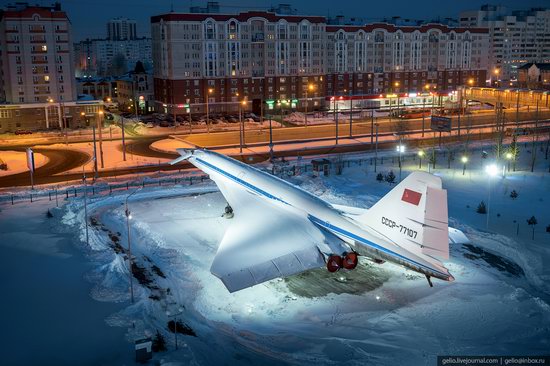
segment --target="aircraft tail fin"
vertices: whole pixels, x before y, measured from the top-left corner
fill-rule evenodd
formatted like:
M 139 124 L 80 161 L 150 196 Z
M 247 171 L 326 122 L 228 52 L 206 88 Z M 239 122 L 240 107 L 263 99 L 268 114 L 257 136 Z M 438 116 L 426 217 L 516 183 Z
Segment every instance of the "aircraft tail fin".
M 381 236 L 390 240 L 399 246 L 414 253 L 447 259 L 449 255 L 449 243 L 447 193 L 442 187 L 441 178 L 425 172 L 413 172 L 365 213 L 355 218 L 359 223 L 370 227 Z

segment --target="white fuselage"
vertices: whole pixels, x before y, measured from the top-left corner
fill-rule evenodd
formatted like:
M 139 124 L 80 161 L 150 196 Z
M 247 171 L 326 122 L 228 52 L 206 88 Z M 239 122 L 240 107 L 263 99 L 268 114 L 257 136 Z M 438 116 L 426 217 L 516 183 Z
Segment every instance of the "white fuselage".
M 366 225 L 360 223 L 345 215 L 325 201 L 302 189 L 274 176 L 235 160 L 214 152 L 201 150 L 195 150 L 193 154 L 188 160 L 194 165 L 205 172 L 220 186 L 229 182 L 239 184 L 245 190 L 277 205 L 290 205 L 295 209 L 303 211 L 314 224 L 331 232 L 352 247 L 359 254 L 403 265 L 415 271 L 444 280 L 451 280 L 452 277 L 444 267 L 435 264 L 397 245 L 386 238 L 382 237 Z M 226 197 L 231 206 L 231 198 Z

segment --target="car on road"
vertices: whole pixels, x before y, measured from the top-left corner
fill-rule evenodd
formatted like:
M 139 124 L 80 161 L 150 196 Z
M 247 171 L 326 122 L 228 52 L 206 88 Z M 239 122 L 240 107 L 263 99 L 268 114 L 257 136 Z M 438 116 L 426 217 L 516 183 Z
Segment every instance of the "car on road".
M 29 130 L 19 129 L 15 131 L 15 135 L 23 135 L 32 134 L 33 132 Z

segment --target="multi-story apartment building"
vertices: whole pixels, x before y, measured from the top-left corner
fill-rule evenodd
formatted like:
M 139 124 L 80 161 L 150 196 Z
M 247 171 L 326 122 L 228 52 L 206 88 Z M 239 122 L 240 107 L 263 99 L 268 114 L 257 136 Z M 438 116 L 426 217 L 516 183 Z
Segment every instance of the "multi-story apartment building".
M 51 7 L 31 6 L 25 3 L 17 3 L 9 6 L 0 13 L 0 102 L 9 103 L 44 103 L 49 100 L 62 101 L 71 101 L 76 99 L 76 89 L 74 83 L 73 55 L 71 35 L 71 24 L 66 14 L 58 3 Z
M 107 39 L 115 41 L 130 40 L 135 40 L 137 37 L 137 23 L 135 20 L 119 17 L 118 18 L 114 18 L 108 21 L 107 26 Z
M 149 69 L 152 63 L 151 38 L 142 37 L 129 40 L 89 39 L 74 44 L 76 76 L 81 77 L 112 76 L 119 76 L 133 69 L 136 63 L 140 61 L 147 65 Z
M 442 91 L 451 91 L 462 85 L 485 85 L 488 36 L 486 29 L 472 28 L 451 28 L 443 25 L 433 24 L 418 26 L 396 26 L 388 24 L 370 24 L 363 26 L 326 26 L 327 37 L 326 44 L 327 66 L 326 95 L 361 94 L 375 94 L 388 92 L 405 93 L 410 92 L 414 93 L 437 90 Z
M 387 24 L 373 24 L 362 26 L 328 26 L 325 17 L 315 16 L 281 15 L 269 12 L 247 12 L 236 14 L 184 14 L 172 13 L 151 17 L 152 28 L 155 94 L 157 110 L 167 111 L 180 105 L 192 104 L 200 111 L 204 111 L 208 100 L 210 110 L 234 108 L 238 100 L 247 99 L 255 107 L 273 100 L 290 100 L 295 108 L 315 108 L 326 102 L 324 96 L 353 94 L 358 95 L 399 91 L 422 91 L 426 84 L 430 84 L 430 90 L 451 90 L 462 84 L 481 85 L 485 84 L 487 64 L 488 33 L 486 29 L 451 28 L 443 25 L 430 25 L 401 27 Z
M 159 105 L 168 104 L 173 105 L 187 103 L 197 104 L 206 102 L 206 97 L 219 108 L 245 98 L 257 104 L 263 100 L 301 98 L 307 91 L 307 85 L 311 83 L 318 86 L 313 94 L 322 93 L 322 83 L 325 72 L 325 17 L 281 15 L 263 12 L 248 12 L 235 15 L 209 14 L 179 14 L 173 13 L 152 17 L 153 57 L 156 61 L 154 67 L 155 97 Z
M 489 29 L 490 40 L 489 47 L 489 65 L 490 77 L 494 85 L 497 80 L 505 81 L 517 79 L 517 68 L 528 62 L 550 62 L 550 9 L 537 8 L 529 10 L 509 12 L 504 6 L 484 5 L 479 10 L 460 12 L 460 26 L 467 27 L 484 27 Z

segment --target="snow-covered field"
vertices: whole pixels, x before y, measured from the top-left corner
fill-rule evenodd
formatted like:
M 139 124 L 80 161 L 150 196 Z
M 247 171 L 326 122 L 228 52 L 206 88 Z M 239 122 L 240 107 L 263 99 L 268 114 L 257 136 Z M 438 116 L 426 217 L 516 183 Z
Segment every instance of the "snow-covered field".
M 5 175 L 9 175 L 23 172 L 28 171 L 27 162 L 27 157 L 26 152 L 22 151 L 0 151 L 0 164 L 5 163 L 7 166 L 7 170 L 0 169 L 0 177 Z M 34 154 L 35 164 L 35 169 L 40 167 L 44 165 L 48 162 L 48 158 L 42 154 L 36 153 Z
M 547 353 L 550 348 L 550 269 L 550 234 L 544 231 L 550 220 L 547 200 L 550 187 L 549 161 L 539 157 L 537 173 L 519 172 L 489 179 L 482 168 L 487 162 L 479 158 L 480 152 L 473 152 L 464 176 L 461 163 L 454 162 L 452 170 L 436 169 L 448 191 L 451 224 L 465 231 L 472 244 L 451 247 L 451 258 L 446 264 L 457 281 L 450 283 L 435 280 L 433 289 L 429 287 L 424 277 L 389 263 L 378 265 L 362 259 L 357 270 L 330 275 L 324 268 L 286 279 L 275 280 L 232 294 L 208 271 L 219 242 L 231 221 L 221 217 L 226 202 L 213 183 L 168 188 L 149 188 L 135 193 L 129 200 L 132 254 L 140 274 L 134 281 L 135 304 L 129 304 L 126 219 L 123 206 L 128 193 L 90 199 L 87 207 L 90 218 L 89 245 L 85 244 L 83 200 L 74 200 L 53 211 L 55 221 L 64 232 L 78 237 L 78 246 L 92 263 L 85 276 L 92 284 L 91 297 L 99 301 L 124 305 L 117 312 L 106 317 L 107 324 L 125 330 L 127 341 L 160 331 L 167 338 L 169 351 L 154 356 L 162 364 L 320 364 L 433 365 L 437 355 L 512 354 L 538 355 Z M 333 203 L 368 208 L 394 186 L 376 181 L 373 165 L 344 167 L 343 174 L 314 178 L 309 173 L 287 179 Z M 15 215 L 12 207 L 2 206 L 2 249 L 8 240 L 11 247 L 28 246 L 29 238 L 5 223 Z M 197 335 L 179 335 L 179 351 L 174 350 L 174 335 L 167 330 L 167 311 L 174 312 L 181 308 L 178 318 Z M 489 220 L 474 211 L 481 200 L 489 203 Z M 384 173 L 392 169 L 398 177 L 398 168 L 387 159 L 377 170 Z M 538 220 L 533 241 L 526 220 L 532 215 Z M 403 175 L 418 167 L 418 161 L 406 158 Z M 46 203 L 28 215 L 44 215 Z M 112 352 L 112 347 L 96 348 L 98 354 Z M 509 197 L 512 189 L 519 193 L 515 200 Z M 126 343 L 126 356 L 131 353 L 132 344 Z M 522 152 L 524 167 L 530 156 Z

